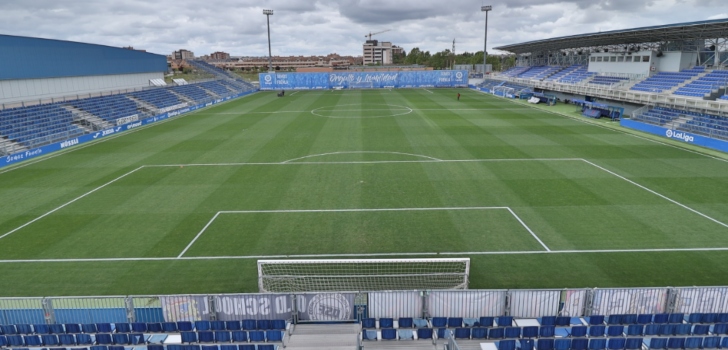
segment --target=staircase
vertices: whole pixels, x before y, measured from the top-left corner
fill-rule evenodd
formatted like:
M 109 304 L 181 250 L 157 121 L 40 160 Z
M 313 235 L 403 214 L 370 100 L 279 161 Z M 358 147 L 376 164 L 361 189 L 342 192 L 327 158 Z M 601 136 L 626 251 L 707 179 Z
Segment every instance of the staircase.
M 158 110 L 159 109 L 155 106 L 151 104 L 136 97 L 129 95 L 125 96 L 130 99 L 136 103 L 138 107 L 144 114 L 151 115 L 156 115 Z
M 74 123 L 82 128 L 88 132 L 114 127 L 115 125 L 79 108 L 73 106 L 67 105 L 62 107 L 73 114 L 74 119 Z
M 169 91 L 176 96 L 182 101 L 187 103 L 191 105 L 193 105 L 197 104 L 197 102 L 184 95 L 170 89 Z
M 358 350 L 358 336 L 360 329 L 360 324 L 345 324 L 335 325 L 331 324 L 321 325 L 297 324 L 285 345 L 285 350 Z
M 0 137 L 0 155 L 8 155 L 28 150 L 28 148 L 17 142 L 8 139 L 4 137 Z
M 687 85 L 705 76 L 709 73 L 712 72 L 707 70 L 702 73 L 700 73 L 690 79 L 687 80 L 681 83 L 669 90 L 666 90 L 662 92 L 671 94 L 678 90 L 678 89 Z

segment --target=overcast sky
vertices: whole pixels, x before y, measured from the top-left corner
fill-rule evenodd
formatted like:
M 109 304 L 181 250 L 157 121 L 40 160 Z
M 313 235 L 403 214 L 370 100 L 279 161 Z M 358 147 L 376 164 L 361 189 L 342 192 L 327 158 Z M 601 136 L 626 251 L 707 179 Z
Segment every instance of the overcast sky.
M 457 52 L 483 50 L 485 16 L 480 10 L 481 5 L 493 5 L 488 21 L 488 43 L 489 53 L 496 46 L 567 35 L 728 17 L 728 0 L 494 0 L 490 1 L 472 0 L 256 0 L 0 0 L 0 34 L 49 38 L 116 46 L 129 46 L 166 55 L 179 48 L 189 49 L 199 56 L 220 50 L 238 56 L 267 56 L 266 17 L 261 13 L 264 8 L 274 9 L 275 13 L 271 18 L 272 55 L 325 55 L 331 53 L 360 56 L 366 33 L 390 30 L 373 38 L 398 44 L 408 52 L 414 47 L 433 52 L 450 49 L 455 38 Z

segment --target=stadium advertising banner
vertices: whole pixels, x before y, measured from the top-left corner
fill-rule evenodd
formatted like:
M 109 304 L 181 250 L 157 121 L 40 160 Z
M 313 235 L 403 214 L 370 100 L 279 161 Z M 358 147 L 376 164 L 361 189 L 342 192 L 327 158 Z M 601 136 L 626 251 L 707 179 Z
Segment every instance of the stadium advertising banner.
M 263 73 L 259 74 L 261 90 L 284 90 L 288 89 L 297 90 L 348 88 L 410 88 L 455 87 L 467 87 L 468 79 L 467 71 L 461 70 L 442 70 L 438 71 L 408 71 L 386 72 L 356 72 L 334 73 Z
M 207 107 L 223 102 L 250 94 L 255 91 L 251 91 L 227 97 L 203 104 L 191 106 L 168 112 L 152 117 L 132 122 L 126 124 L 84 135 L 53 144 L 27 150 L 0 158 L 0 168 L 23 161 L 48 154 L 65 149 L 69 147 L 107 137 L 129 130 L 158 122 Z
M 673 139 L 681 141 L 686 143 L 693 144 L 710 148 L 724 152 L 728 152 L 728 142 L 699 135 L 676 130 L 668 129 L 659 126 L 643 123 L 628 119 L 621 119 L 620 124 L 621 126 Z
M 210 320 L 213 312 L 216 320 L 227 321 L 246 319 L 291 319 L 294 310 L 293 300 L 289 294 L 250 294 L 248 295 L 235 295 L 217 296 L 212 299 L 215 310 L 211 309 L 213 304 L 209 304 L 207 296 L 176 296 L 160 297 L 165 322 Z M 347 321 L 355 319 L 354 304 L 355 293 L 322 293 L 318 294 L 304 294 L 296 296 L 298 314 L 300 320 L 327 321 Z

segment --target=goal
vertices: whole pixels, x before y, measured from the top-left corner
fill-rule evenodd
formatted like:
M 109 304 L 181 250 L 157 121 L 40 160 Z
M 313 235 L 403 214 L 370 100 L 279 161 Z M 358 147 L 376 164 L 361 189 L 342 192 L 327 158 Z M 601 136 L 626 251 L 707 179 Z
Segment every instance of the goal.
M 349 83 L 349 88 L 352 89 L 373 89 L 374 87 L 372 82 L 353 82 L 353 81 Z
M 445 258 L 443 259 L 362 259 L 340 260 L 258 260 L 258 276 L 260 292 L 278 292 L 282 293 L 320 291 L 355 291 L 400 290 L 468 289 L 470 258 Z

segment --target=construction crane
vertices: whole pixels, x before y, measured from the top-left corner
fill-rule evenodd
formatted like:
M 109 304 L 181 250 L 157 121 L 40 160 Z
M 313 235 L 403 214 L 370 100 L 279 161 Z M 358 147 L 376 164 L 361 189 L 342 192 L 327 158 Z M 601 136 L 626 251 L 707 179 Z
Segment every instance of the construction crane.
M 369 38 L 368 39 L 368 40 L 372 40 L 372 36 L 383 33 L 391 31 L 391 29 L 388 29 L 386 30 L 374 33 L 371 32 L 368 34 L 364 36 Z

